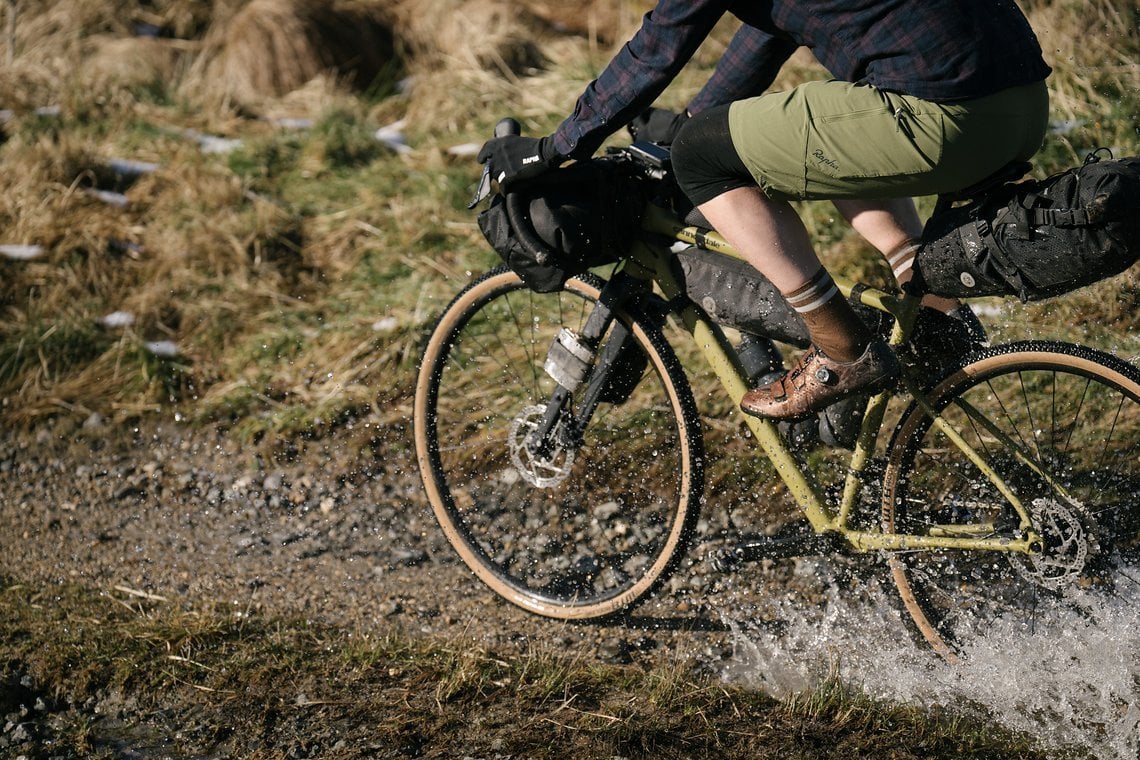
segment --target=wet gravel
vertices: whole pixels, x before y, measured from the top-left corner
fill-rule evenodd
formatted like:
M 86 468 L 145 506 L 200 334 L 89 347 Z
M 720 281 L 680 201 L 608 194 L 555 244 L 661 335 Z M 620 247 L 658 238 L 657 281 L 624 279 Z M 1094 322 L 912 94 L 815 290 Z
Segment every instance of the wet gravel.
M 235 435 L 171 424 L 121 429 L 102 424 L 73 427 L 60 423 L 33 431 L 0 432 L 0 576 L 31 585 L 77 584 L 129 604 L 139 602 L 189 611 L 232 605 L 235 615 L 317 622 L 380 636 L 391 631 L 508 656 L 556 652 L 582 662 L 676 668 L 730 678 L 751 651 L 748 637 L 764 630 L 777 635 L 787 620 L 763 608 L 784 598 L 821 605 L 834 568 L 820 572 L 821 558 L 762 560 L 721 575 L 705 557 L 711 537 L 786 523 L 792 516 L 777 492 L 726 494 L 707 489 L 696 541 L 672 579 L 628 617 L 606 623 L 566 623 L 534 616 L 499 599 L 470 573 L 444 538 L 422 492 L 410 442 L 399 437 L 380 446 L 337 437 L 309 442 L 287 456 L 270 456 L 267 446 L 241 445 Z M 27 755 L 70 726 L 93 726 L 94 740 L 117 756 L 184 757 L 171 752 L 171 741 L 210 745 L 211 719 L 194 708 L 153 710 L 114 690 L 100 689 L 82 703 L 43 703 L 41 690 L 16 663 L 0 664 L 0 757 Z M 315 735 L 334 743 L 344 731 L 368 733 L 367 727 L 343 722 L 324 726 L 298 722 L 280 746 L 306 747 Z
M 353 452 L 336 439 L 305 445 L 303 453 L 286 458 L 270 457 L 264 447 L 242 446 L 230 436 L 170 424 L 121 430 L 97 423 L 78 429 L 44 427 L 37 431 L 2 434 L 0 444 L 0 572 L 30 583 L 76 583 L 122 597 L 144 595 L 191 609 L 200 604 L 222 602 L 259 615 L 296 616 L 355 629 L 390 630 L 393 626 L 411 634 L 466 639 L 489 648 L 526 650 L 538 641 L 611 663 L 663 657 L 713 663 L 727 656 L 732 646 L 715 610 L 714 575 L 696 554 L 652 600 L 638 608 L 633 619 L 604 625 L 571 625 L 535 617 L 499 600 L 467 571 L 441 535 L 422 492 L 413 457 Z

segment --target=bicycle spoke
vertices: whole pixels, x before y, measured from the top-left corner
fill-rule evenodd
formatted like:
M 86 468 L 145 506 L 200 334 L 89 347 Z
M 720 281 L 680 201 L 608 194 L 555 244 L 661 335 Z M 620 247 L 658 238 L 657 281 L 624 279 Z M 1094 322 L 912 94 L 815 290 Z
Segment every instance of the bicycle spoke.
M 591 281 L 542 295 L 524 288 L 514 275 L 493 273 L 469 286 L 479 295 L 460 300 L 453 314 L 445 313 L 430 343 L 420 375 L 435 386 L 430 417 L 417 405 L 417 448 L 435 487 L 432 506 L 450 541 L 470 568 L 495 591 L 530 610 L 562 619 L 610 615 L 642 598 L 668 574 L 695 521 L 700 469 L 693 456 L 699 444 L 695 407 L 679 364 L 660 335 L 640 327 L 629 346 L 648 357 L 646 375 L 618 404 L 603 400 L 582 431 L 567 429 L 567 420 L 556 420 L 542 449 L 534 452 L 525 441 L 545 417 L 545 406 L 556 385 L 543 368 L 547 352 L 562 327 L 580 331 L 591 313 L 599 288 Z
M 1034 413 L 1034 406 L 1030 400 L 1029 395 L 1029 391 L 1024 386 L 1024 374 L 1021 379 L 1022 383 L 1021 388 L 1023 402 L 1025 406 L 1026 418 L 1028 422 L 1028 427 L 1033 439 L 1035 449 L 1037 453 L 1036 459 L 1040 462 L 1044 459 L 1042 450 L 1041 433 L 1041 428 Z M 1049 385 L 1051 395 L 1056 393 L 1057 378 L 1056 373 L 1052 373 Z
M 520 346 L 525 350 L 529 347 L 528 353 L 531 360 L 524 363 L 530 371 L 532 392 L 531 398 L 535 399 L 539 398 L 539 368 L 533 358 L 533 348 L 536 344 L 537 338 L 535 334 L 536 329 L 533 298 L 533 294 L 526 290 L 526 297 L 530 306 L 529 313 L 522 316 L 527 320 L 530 335 L 529 340 L 524 336 L 520 318 L 516 314 L 513 300 L 510 294 L 506 295 L 503 299 L 508 311 L 510 324 L 516 328 Z M 502 349 L 506 350 L 505 344 Z
M 1111 357 L 1068 344 L 1041 342 L 993 348 L 975 360 L 952 386 L 943 386 L 931 401 L 945 423 L 980 453 L 1026 509 L 1035 532 L 1043 538 L 1042 550 L 1028 555 L 958 550 L 895 553 L 894 579 L 920 632 L 941 651 L 952 643 L 987 634 L 997 620 L 1008 630 L 1037 631 L 1075 614 L 1078 621 L 1091 613 L 1087 605 L 1124 603 L 1119 596 L 1140 583 L 1140 371 Z M 952 520 L 943 530 L 973 526 L 987 503 L 995 515 L 1010 507 L 989 479 L 979 479 L 966 457 L 920 409 L 903 417 L 889 454 L 883 504 L 885 529 L 922 534 L 930 525 Z
M 493 333 L 495 346 L 490 345 L 483 341 L 477 333 L 472 331 L 464 334 L 463 340 L 457 343 L 457 347 L 470 343 L 474 343 L 478 350 L 477 352 L 463 352 L 453 351 L 449 356 L 449 361 L 456 370 L 465 371 L 467 366 L 458 360 L 463 356 L 489 357 L 499 368 L 508 381 L 512 381 L 521 385 L 523 381 L 513 366 L 506 363 L 505 359 L 501 358 L 508 354 L 508 348 L 499 333 Z
M 1076 431 L 1081 417 L 1081 413 L 1091 385 L 1091 379 L 1087 379 L 1076 410 L 1073 419 L 1068 439 L 1066 441 L 1066 451 L 1068 451 L 1071 444 L 1072 437 Z
M 994 389 L 993 385 L 989 384 L 1000 413 L 1000 416 L 1004 417 L 1009 424 L 1010 431 L 1017 437 L 1023 448 L 1029 447 L 1021 434 L 1020 428 L 1014 420 L 1001 393 Z M 1020 383 L 1020 375 L 1018 379 Z
M 1098 463 L 1098 469 L 1103 469 L 1108 455 L 1109 446 L 1113 438 L 1120 414 L 1123 408 L 1124 398 L 1122 395 L 1120 404 L 1117 408 L 1110 428 L 1105 438 L 1099 462 Z

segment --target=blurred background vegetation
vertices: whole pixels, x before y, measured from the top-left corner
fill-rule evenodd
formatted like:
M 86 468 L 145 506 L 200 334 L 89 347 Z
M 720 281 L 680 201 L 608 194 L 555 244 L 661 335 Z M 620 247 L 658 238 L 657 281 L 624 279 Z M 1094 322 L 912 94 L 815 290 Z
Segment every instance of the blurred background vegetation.
M 44 425 L 60 433 L 159 417 L 221 426 L 248 441 L 299 441 L 336 432 L 357 445 L 403 445 L 421 337 L 437 313 L 470 277 L 496 263 L 465 207 L 479 174 L 472 154 L 501 116 L 514 115 L 532 135 L 552 130 L 652 4 L 643 0 L 601 0 L 573 5 L 521 0 L 5 0 L 0 31 L 0 169 L 6 185 L 0 197 L 0 418 L 8 429 Z M 1053 127 L 1037 163 L 1038 176 L 1075 164 L 1091 149 L 1106 145 L 1119 155 L 1140 153 L 1140 13 L 1132 0 L 1022 0 L 1052 67 Z M 1032 334 L 1068 337 L 1139 356 L 1136 273 L 1129 273 L 1071 296 L 1031 307 L 996 301 L 983 314 L 998 337 Z M 836 219 L 828 204 L 804 204 L 801 209 L 827 261 L 871 279 L 884 276 L 875 257 Z M 727 19 L 660 102 L 681 107 L 700 85 L 734 30 Z M 827 76 L 804 50 L 782 72 L 778 87 Z

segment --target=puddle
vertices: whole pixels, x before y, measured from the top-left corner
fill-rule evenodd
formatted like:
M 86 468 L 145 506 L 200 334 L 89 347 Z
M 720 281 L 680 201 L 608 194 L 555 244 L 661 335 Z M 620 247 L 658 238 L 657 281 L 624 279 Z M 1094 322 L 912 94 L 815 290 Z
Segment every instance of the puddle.
M 724 609 L 734 610 L 726 621 L 734 630 L 734 654 L 723 670 L 724 678 L 780 697 L 811 688 L 836 674 L 843 683 L 874 698 L 943 709 L 964 716 L 984 716 L 1014 730 L 1039 737 L 1046 751 L 1076 746 L 1100 759 L 1137 758 L 1140 746 L 1140 599 L 1119 599 L 1113 608 L 1098 607 L 1092 616 L 1069 613 L 1037 625 L 1033 632 L 1006 630 L 999 623 L 984 639 L 963 645 L 961 664 L 951 666 L 911 638 L 906 616 L 895 608 L 893 585 L 873 581 L 859 584 L 854 592 L 845 580 L 842 593 L 826 562 L 814 562 L 813 569 L 821 573 L 822 589 L 809 600 L 789 595 L 741 606 L 727 600 Z

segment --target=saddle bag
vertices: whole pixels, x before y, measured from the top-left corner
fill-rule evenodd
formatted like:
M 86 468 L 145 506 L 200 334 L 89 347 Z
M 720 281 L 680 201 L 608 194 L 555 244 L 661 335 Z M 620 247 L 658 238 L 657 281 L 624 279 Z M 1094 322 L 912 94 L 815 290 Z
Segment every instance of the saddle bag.
M 1024 302 L 1060 295 L 1125 271 L 1140 257 L 1140 158 L 1103 159 L 1093 152 L 1082 165 L 1040 181 L 1033 180 L 1006 185 L 963 206 L 934 214 L 926 225 L 915 265 L 925 289 L 938 295 L 958 297 L 1016 296 Z
M 489 207 L 478 216 L 478 225 L 485 238 L 504 261 L 534 291 L 544 293 L 559 290 L 566 280 L 591 268 L 618 261 L 626 253 L 640 222 L 646 199 L 628 163 L 615 159 L 597 158 L 548 173 L 508 194 L 495 196 Z

